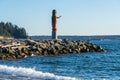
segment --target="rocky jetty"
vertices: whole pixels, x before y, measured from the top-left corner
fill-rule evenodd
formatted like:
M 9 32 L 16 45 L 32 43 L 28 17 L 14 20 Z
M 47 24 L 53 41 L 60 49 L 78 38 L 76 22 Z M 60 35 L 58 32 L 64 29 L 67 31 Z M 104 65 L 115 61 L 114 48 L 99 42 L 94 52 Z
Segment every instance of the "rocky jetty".
M 104 50 L 99 46 L 98 46 L 95 44 L 93 44 L 89 42 L 77 40 L 75 41 L 65 39 L 61 40 L 62 39 L 54 40 L 36 40 L 26 39 L 22 40 L 14 39 L 4 39 L 0 40 L 0 59 L 18 59 L 23 58 L 29 56 L 34 56 L 32 55 L 39 56 L 44 55 L 42 56 L 55 55 L 66 54 L 79 53 L 77 54 L 88 52 L 101 52 Z

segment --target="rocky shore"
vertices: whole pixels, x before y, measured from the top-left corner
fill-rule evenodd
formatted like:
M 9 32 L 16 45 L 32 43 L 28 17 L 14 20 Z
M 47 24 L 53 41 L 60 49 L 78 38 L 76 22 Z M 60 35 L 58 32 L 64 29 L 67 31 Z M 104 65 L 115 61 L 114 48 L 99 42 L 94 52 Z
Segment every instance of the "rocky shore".
M 96 45 L 89 42 L 77 40 L 75 41 L 65 39 L 61 40 L 62 39 L 54 40 L 37 40 L 23 39 L 25 40 L 18 39 L 20 40 L 14 39 L 1 39 L 0 42 L 0 59 L 4 60 L 5 58 L 5 60 L 10 59 L 18 59 L 23 58 L 29 56 L 39 56 L 44 55 L 42 56 L 53 55 L 68 54 L 76 53 L 81 54 L 79 53 L 92 52 L 100 52 L 104 51 L 101 47 Z

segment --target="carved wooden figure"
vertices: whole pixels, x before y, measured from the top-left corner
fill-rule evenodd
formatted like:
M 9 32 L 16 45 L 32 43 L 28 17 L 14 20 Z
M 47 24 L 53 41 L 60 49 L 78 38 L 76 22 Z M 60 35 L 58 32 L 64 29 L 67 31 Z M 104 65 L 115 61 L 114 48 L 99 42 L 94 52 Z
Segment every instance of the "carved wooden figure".
M 62 16 L 57 17 L 56 14 L 56 10 L 53 10 L 52 13 L 52 39 L 57 39 L 57 29 L 56 25 L 57 21 L 56 19 L 60 18 Z

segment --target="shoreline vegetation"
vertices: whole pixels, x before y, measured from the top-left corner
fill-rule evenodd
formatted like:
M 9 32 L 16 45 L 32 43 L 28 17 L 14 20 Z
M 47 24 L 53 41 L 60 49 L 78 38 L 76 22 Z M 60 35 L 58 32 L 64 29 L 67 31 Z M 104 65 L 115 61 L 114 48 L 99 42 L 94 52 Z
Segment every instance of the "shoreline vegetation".
M 24 39 L 0 39 L 0 59 L 3 60 L 19 59 L 24 58 L 30 56 L 44 56 L 53 55 L 68 54 L 72 54 L 74 53 L 79 54 L 89 52 L 103 52 L 104 50 L 99 46 L 95 44 L 89 43 L 91 42 L 76 40 L 61 39 L 53 40 L 55 39 L 51 40 L 40 40 Z
M 0 22 L 0 39 L 7 38 L 5 39 L 9 38 L 7 39 L 12 38 L 22 39 L 20 38 L 24 39 L 28 38 L 28 34 L 27 34 L 25 29 L 16 25 L 14 25 L 10 22 L 5 22 L 7 23 L 4 22 Z

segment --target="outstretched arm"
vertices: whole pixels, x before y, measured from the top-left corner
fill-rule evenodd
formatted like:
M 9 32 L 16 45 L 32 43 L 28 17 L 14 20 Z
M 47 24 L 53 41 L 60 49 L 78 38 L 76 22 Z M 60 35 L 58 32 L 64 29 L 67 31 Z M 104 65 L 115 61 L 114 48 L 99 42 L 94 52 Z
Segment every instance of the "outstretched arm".
M 62 16 L 58 16 L 60 17 L 55 17 L 58 19 Z

